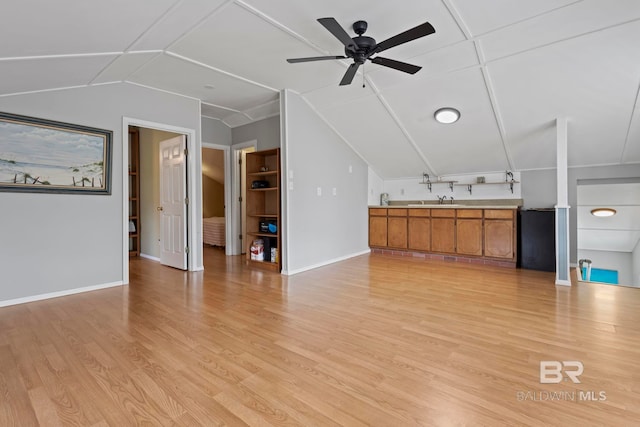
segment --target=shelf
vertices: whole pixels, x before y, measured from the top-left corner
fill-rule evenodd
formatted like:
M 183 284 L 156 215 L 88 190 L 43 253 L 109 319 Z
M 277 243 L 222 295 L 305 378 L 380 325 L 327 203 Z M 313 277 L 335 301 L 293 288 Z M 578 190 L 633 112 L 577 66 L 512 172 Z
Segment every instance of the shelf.
M 268 260 L 260 261 L 250 259 L 250 252 L 252 241 L 258 239 L 263 239 L 265 248 L 281 248 L 280 221 L 280 179 L 281 175 L 280 166 L 280 149 L 274 149 L 266 150 L 247 153 L 245 158 L 246 203 L 246 208 L 245 212 L 247 236 L 245 243 L 246 257 L 248 265 L 280 272 L 281 266 L 280 258 L 275 262 L 270 262 L 270 254 L 264 252 Z M 260 226 L 263 221 L 276 224 L 276 233 L 269 233 L 266 228 Z M 269 187 L 263 188 L 251 188 L 252 183 L 256 181 L 263 181 Z
M 431 193 L 432 189 L 433 184 L 447 184 L 449 187 L 451 191 L 453 191 L 453 187 L 458 181 L 453 180 L 439 181 L 435 181 L 435 182 L 427 180 L 427 181 L 418 182 L 420 183 L 418 184 L 427 185 L 428 188 Z
M 278 171 L 274 171 L 256 172 L 248 173 L 249 176 L 255 176 L 262 177 L 266 176 L 277 175 Z
M 247 232 L 247 236 L 248 235 L 256 237 L 268 237 L 277 238 L 278 236 L 278 234 L 277 233 L 255 232 Z
M 278 187 L 269 187 L 267 188 L 248 188 L 249 191 L 254 191 L 261 192 L 278 190 Z
M 279 271 L 280 267 L 278 262 L 262 261 L 254 260 L 248 259 L 250 260 L 247 260 L 250 265 L 253 265 L 258 266 L 262 268 L 267 268 L 275 271 Z
M 466 186 L 468 191 L 469 191 L 469 194 L 472 194 L 472 190 L 473 186 L 480 185 L 508 185 L 512 194 L 513 194 L 513 188 L 514 184 L 517 184 L 521 182 L 514 180 L 510 181 L 489 182 L 479 183 L 457 184 L 454 185 L 459 186 Z

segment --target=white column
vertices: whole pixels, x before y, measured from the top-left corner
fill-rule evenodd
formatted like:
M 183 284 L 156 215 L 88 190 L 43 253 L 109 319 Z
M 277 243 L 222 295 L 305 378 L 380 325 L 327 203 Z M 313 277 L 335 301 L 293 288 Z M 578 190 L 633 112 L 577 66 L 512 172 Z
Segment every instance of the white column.
M 570 251 L 569 240 L 569 220 L 568 189 L 568 123 L 566 118 L 556 118 L 557 142 L 557 203 L 555 207 L 556 213 L 556 285 L 571 286 L 570 273 L 570 264 L 569 255 Z

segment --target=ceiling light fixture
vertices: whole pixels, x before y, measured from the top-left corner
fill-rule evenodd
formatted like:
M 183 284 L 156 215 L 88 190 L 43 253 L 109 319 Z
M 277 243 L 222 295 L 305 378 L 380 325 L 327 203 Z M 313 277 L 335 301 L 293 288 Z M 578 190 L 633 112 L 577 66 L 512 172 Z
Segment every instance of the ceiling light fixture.
M 591 209 L 591 214 L 597 217 L 608 217 L 612 216 L 616 214 L 616 210 L 611 208 L 597 208 L 592 210 Z
M 444 107 L 446 108 L 441 108 L 434 112 L 434 116 L 436 120 L 440 123 L 446 124 L 450 124 L 456 122 L 460 117 L 460 113 L 457 109 L 449 107 Z

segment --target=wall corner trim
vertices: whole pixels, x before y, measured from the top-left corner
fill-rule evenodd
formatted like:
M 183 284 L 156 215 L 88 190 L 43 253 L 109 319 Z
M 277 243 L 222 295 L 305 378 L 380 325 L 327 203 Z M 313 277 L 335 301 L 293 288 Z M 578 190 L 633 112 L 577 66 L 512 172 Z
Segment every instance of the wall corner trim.
M 42 294 L 8 300 L 0 301 L 0 307 L 4 307 L 8 306 L 21 304 L 65 296 L 81 293 L 121 286 L 125 286 L 122 281 L 108 283 L 72 289 L 56 292 Z

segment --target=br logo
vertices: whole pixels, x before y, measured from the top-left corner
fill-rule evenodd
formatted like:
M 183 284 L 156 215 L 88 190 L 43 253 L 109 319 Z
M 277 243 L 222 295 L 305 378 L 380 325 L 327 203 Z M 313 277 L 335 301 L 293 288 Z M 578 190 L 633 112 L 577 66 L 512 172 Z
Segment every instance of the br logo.
M 584 372 L 584 367 L 582 363 L 578 361 L 540 361 L 540 383 L 545 384 L 554 384 L 561 383 L 565 377 L 564 375 L 574 383 L 580 383 L 579 376 Z

